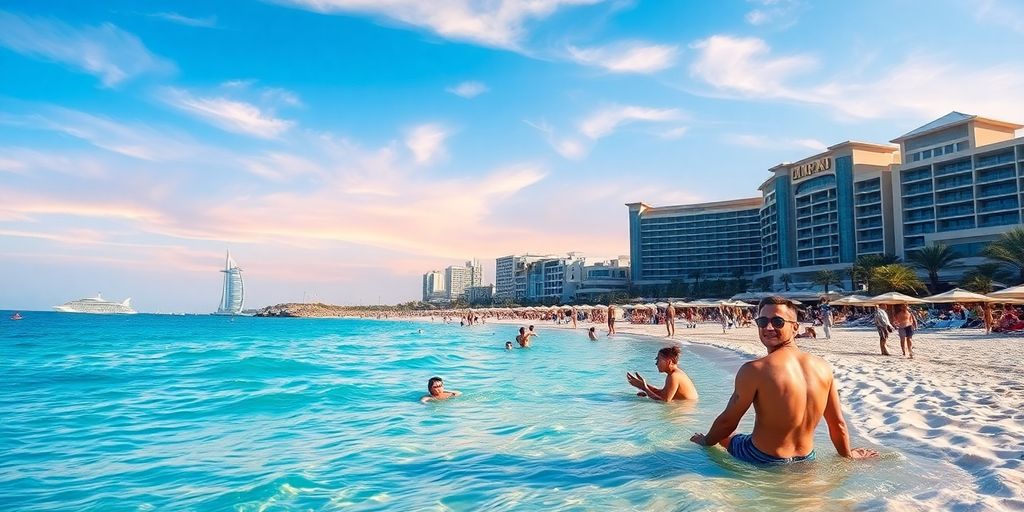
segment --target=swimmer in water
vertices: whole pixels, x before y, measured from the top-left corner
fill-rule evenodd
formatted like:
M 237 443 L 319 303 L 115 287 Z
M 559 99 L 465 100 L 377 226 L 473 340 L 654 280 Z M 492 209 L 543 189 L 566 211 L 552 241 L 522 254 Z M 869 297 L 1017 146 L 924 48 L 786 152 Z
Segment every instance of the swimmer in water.
M 433 377 L 428 380 L 428 394 L 421 397 L 420 401 L 423 403 L 430 401 L 437 401 L 446 400 L 461 395 L 460 391 L 445 391 L 442 378 L 438 377 Z
M 652 399 L 666 402 L 676 400 L 697 400 L 698 394 L 694 385 L 687 375 L 678 366 L 680 351 L 678 346 L 661 348 L 655 360 L 658 371 L 667 375 L 662 389 L 651 387 L 638 372 L 631 374 L 627 372 L 627 380 L 629 384 L 640 390 L 637 396 L 645 396 Z
M 588 335 L 590 340 L 593 341 L 597 341 L 596 332 L 596 328 L 594 327 L 590 327 L 588 331 Z
M 507 350 L 511 350 L 513 349 L 513 345 L 512 342 L 508 341 L 505 344 L 505 349 Z

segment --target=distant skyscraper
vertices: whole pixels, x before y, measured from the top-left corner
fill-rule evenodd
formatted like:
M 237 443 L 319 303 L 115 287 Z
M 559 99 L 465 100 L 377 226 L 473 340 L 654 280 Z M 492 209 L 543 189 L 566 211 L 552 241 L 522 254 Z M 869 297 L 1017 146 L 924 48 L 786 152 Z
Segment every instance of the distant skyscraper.
M 544 259 L 554 257 L 549 255 L 542 256 L 538 255 L 512 255 L 496 259 L 495 288 L 495 299 L 504 300 L 512 300 L 521 299 L 526 296 L 527 282 L 527 267 L 531 264 Z
M 242 277 L 242 270 L 233 259 L 228 251 L 226 255 L 225 269 L 221 271 L 224 275 L 221 301 L 216 314 L 227 315 L 234 315 L 242 313 L 244 302 L 244 289 Z
M 477 259 L 468 260 L 465 265 L 467 269 L 466 284 L 466 288 L 482 286 L 483 276 L 483 270 L 482 266 Z
M 468 270 L 466 267 L 450 266 L 445 269 L 445 286 L 447 293 L 447 299 L 452 300 L 460 298 L 465 292 L 467 285 Z
M 422 300 L 425 302 L 441 299 L 445 297 L 445 287 L 444 277 L 441 271 L 433 270 L 423 274 L 423 285 Z

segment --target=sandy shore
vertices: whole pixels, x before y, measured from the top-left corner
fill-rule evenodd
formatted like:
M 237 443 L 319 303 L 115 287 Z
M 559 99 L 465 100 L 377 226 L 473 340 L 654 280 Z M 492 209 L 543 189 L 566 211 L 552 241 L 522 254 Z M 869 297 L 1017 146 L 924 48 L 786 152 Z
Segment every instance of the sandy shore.
M 919 510 L 1024 510 L 1024 368 L 1024 336 L 986 335 L 975 329 L 925 330 L 915 333 L 915 360 L 901 358 L 898 337 L 889 336 L 889 357 L 880 355 L 876 331 L 862 328 L 834 328 L 832 340 L 825 340 L 819 328 L 819 339 L 799 339 L 801 348 L 828 361 L 834 368 L 847 419 L 858 435 L 878 445 L 954 464 L 970 474 L 975 480 L 975 490 L 935 489 L 904 503 L 886 502 L 888 508 Z M 695 329 L 677 328 L 676 340 L 724 348 L 755 358 L 766 353 L 753 328 L 737 328 L 723 334 L 720 325 L 704 324 Z M 618 333 L 656 337 L 666 341 L 664 326 L 617 323 Z M 535 320 L 536 329 L 572 328 Z M 519 320 L 489 320 L 489 323 L 525 323 Z M 606 328 L 598 324 L 599 337 L 605 339 Z M 580 336 L 591 325 L 580 323 Z

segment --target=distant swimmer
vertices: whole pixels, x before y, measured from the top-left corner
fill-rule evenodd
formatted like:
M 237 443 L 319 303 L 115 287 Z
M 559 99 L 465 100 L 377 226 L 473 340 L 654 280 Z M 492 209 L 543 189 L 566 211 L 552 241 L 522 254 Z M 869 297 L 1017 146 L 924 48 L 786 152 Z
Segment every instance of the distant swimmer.
M 691 379 L 678 366 L 680 351 L 679 347 L 675 346 L 660 349 L 655 361 L 659 372 L 667 374 L 664 385 L 661 389 L 650 386 L 638 372 L 631 374 L 627 372 L 627 380 L 629 384 L 640 390 L 637 396 L 646 396 L 652 399 L 661 401 L 686 400 L 696 400 L 699 396 Z
M 520 334 L 516 338 L 516 340 L 522 348 L 529 348 L 531 338 L 537 336 L 534 332 L 526 332 L 526 329 L 521 326 L 519 330 Z
M 433 377 L 428 380 L 428 394 L 423 396 L 420 400 L 423 404 L 429 401 L 436 401 L 445 400 L 462 395 L 459 391 L 445 391 L 442 378 L 438 377 Z
M 588 333 L 589 339 L 592 341 L 597 341 L 596 331 L 596 327 L 591 327 L 589 328 Z
M 512 342 L 508 341 L 505 344 L 505 349 L 507 350 L 511 350 L 513 349 L 513 345 Z
M 420 334 L 424 333 L 423 332 L 422 329 L 418 329 L 417 333 Z
M 724 411 L 716 418 L 707 434 L 695 433 L 690 440 L 702 446 L 722 445 L 735 458 L 752 463 L 774 465 L 814 460 L 814 433 L 822 417 L 827 424 L 830 438 L 840 456 L 855 459 L 876 457 L 879 453 L 865 449 L 852 449 L 832 369 L 827 362 L 819 357 L 800 351 L 793 340 L 799 327 L 796 306 L 790 301 L 780 296 L 769 296 L 759 302 L 759 317 L 755 319 L 760 340 L 769 352 L 762 358 L 745 363 L 737 372 L 734 391 Z M 756 412 L 752 434 L 735 434 L 740 421 L 752 404 Z

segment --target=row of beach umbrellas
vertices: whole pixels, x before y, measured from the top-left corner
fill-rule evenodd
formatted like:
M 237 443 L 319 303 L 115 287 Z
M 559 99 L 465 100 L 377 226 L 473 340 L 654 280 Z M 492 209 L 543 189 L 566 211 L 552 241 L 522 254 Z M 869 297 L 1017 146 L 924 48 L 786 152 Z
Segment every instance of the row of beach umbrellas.
M 1024 302 L 1024 285 L 1021 285 L 984 295 L 957 288 L 938 294 L 922 298 L 917 298 L 897 292 L 891 292 L 872 297 L 854 295 L 841 298 L 830 302 L 831 305 L 864 306 L 881 305 L 910 304 L 945 303 L 983 303 L 987 302 L 1010 303 Z

